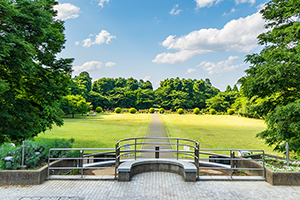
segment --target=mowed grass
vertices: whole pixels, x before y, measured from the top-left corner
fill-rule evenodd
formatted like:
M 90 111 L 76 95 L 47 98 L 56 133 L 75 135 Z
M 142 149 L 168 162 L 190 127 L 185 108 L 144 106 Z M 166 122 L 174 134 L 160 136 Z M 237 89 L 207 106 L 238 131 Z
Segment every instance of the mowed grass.
M 255 137 L 257 133 L 265 130 L 266 126 L 263 120 L 245 118 L 241 117 L 225 115 L 161 115 L 164 121 L 169 135 L 169 137 L 174 137 L 187 138 L 195 140 L 200 143 L 200 148 L 213 149 L 241 149 L 264 150 L 265 153 L 279 155 L 281 155 L 277 153 L 272 151 L 272 148 L 267 146 L 264 141 L 260 139 Z
M 115 148 L 115 144 L 118 140 L 133 137 L 144 137 L 147 130 L 148 125 L 151 114 L 99 114 L 96 116 L 84 116 L 76 115 L 76 118 L 64 118 L 64 124 L 61 128 L 56 126 L 51 130 L 49 130 L 44 133 L 41 133 L 34 139 L 39 140 L 43 138 L 63 138 L 67 139 L 74 138 L 75 140 L 73 147 L 76 148 Z

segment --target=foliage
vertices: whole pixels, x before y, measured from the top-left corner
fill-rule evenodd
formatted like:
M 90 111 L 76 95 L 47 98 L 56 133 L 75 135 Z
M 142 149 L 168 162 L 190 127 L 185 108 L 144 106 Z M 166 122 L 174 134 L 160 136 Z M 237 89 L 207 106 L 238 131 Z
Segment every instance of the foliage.
M 149 111 L 150 113 L 154 113 L 155 111 L 155 109 L 154 108 L 150 108 Z
M 193 111 L 194 114 L 200 114 L 200 109 L 199 108 L 195 108 Z
M 134 114 L 138 111 L 134 108 L 130 108 L 129 111 L 129 113 Z
M 300 155 L 300 123 L 299 125 L 300 117 L 300 100 L 296 101 L 285 106 L 277 106 L 274 111 L 271 111 L 269 115 L 268 114 L 266 118 L 267 130 L 264 131 L 258 134 L 258 136 L 266 140 L 266 143 L 270 145 L 274 145 L 274 150 L 281 152 L 285 152 L 285 142 L 289 142 L 289 149 L 299 155 Z
M 164 108 L 160 108 L 158 112 L 161 114 L 162 114 L 166 111 L 165 110 Z
M 72 59 L 57 59 L 56 54 L 61 52 L 64 47 L 65 40 L 64 31 L 64 22 L 54 19 L 58 12 L 53 10 L 53 6 L 58 3 L 54 0 L 33 1 L 29 0 L 7 1 L 3 0 L 0 4 L 1 21 L 0 26 L 0 109 L 0 144 L 6 140 L 10 140 L 18 142 L 24 139 L 32 137 L 42 132 L 52 128 L 53 124 L 60 126 L 63 124 L 60 113 L 60 109 L 55 103 L 67 94 L 70 82 L 70 76 Z
M 123 110 L 119 107 L 118 107 L 116 108 L 115 109 L 115 113 L 121 113 L 122 111 Z
M 234 114 L 234 110 L 232 109 L 228 109 L 227 111 L 228 115 L 233 115 Z
M 214 109 L 210 109 L 209 112 L 212 116 L 213 115 L 217 114 L 216 110 Z
M 259 44 L 263 46 L 262 52 L 248 55 L 245 60 L 250 63 L 250 68 L 246 70 L 246 77 L 241 78 L 238 82 L 242 83 L 244 95 L 249 98 L 257 97 L 262 99 L 261 103 L 268 127 L 268 129 L 257 135 L 266 140 L 269 145 L 275 144 L 275 150 L 282 151 L 282 143 L 289 140 L 293 145 L 291 150 L 299 152 L 299 148 L 300 144 L 298 139 L 293 138 L 298 135 L 294 122 L 295 119 L 300 117 L 298 112 L 293 113 L 290 109 L 298 104 L 297 102 L 300 98 L 300 86 L 299 82 L 300 78 L 300 48 L 299 44 L 300 34 L 299 30 L 300 28 L 299 16 L 300 10 L 300 1 L 294 0 L 287 1 L 283 0 L 272 0 L 264 6 L 264 8 L 260 11 L 267 23 L 266 27 L 268 30 L 258 36 Z M 292 119 L 284 118 L 280 111 L 281 111 L 293 118 Z
M 90 110 L 90 103 L 87 103 L 85 99 L 82 96 L 78 95 L 68 95 L 64 97 L 63 98 L 60 102 L 60 107 L 64 112 L 66 114 L 72 114 L 72 118 L 74 118 L 74 114 L 77 113 L 83 114 Z
M 102 111 L 102 106 L 101 108 L 100 106 L 95 109 L 95 110 L 97 113 L 101 113 Z
M 155 91 L 155 101 L 159 107 L 162 107 L 166 109 L 170 109 L 174 111 L 180 108 L 187 109 L 191 109 L 195 107 L 205 108 L 206 104 L 205 105 L 205 100 L 211 97 L 216 95 L 219 91 L 219 90 L 213 87 L 209 79 L 201 80 L 183 79 L 181 80 L 177 77 L 176 79 L 170 78 L 172 79 L 166 79 L 160 83 L 160 87 Z
M 177 111 L 178 114 L 184 114 L 184 110 L 181 108 L 180 107 Z
M 44 163 L 48 161 L 49 149 L 52 148 L 71 148 L 74 141 L 74 139 L 69 140 L 59 139 L 43 139 L 39 141 L 25 140 L 25 149 L 24 164 L 29 168 L 35 168 Z M 12 169 L 17 169 L 21 165 L 22 159 L 21 154 L 22 156 L 22 149 L 21 145 L 14 147 L 8 143 L 5 143 L 0 146 L 0 170 L 6 169 L 6 164 L 3 159 L 9 155 L 9 154 L 13 157 L 12 162 Z M 76 152 L 53 151 L 52 150 L 50 155 L 52 158 L 71 157 L 78 157 L 80 152 L 74 151 Z

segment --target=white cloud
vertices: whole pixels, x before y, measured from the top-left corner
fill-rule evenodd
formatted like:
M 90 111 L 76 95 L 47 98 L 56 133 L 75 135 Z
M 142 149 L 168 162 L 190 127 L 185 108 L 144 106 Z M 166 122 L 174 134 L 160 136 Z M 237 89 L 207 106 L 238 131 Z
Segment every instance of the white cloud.
M 249 3 L 253 4 L 257 1 L 255 0 L 235 0 L 236 5 L 237 4 L 241 3 L 245 3 L 249 2 Z
M 90 47 L 92 45 L 92 41 L 91 38 L 86 38 L 88 39 L 83 40 L 83 44 L 84 42 L 83 47 Z
M 83 43 L 83 47 L 89 47 L 94 44 L 99 44 L 99 45 L 104 43 L 108 44 L 110 43 L 112 39 L 116 39 L 116 36 L 113 35 L 105 30 L 102 30 L 100 33 L 95 35 L 95 39 L 93 42 L 91 38 L 92 36 L 93 38 L 94 34 L 90 34 L 88 38 L 82 41 Z
M 209 74 L 214 74 L 223 73 L 227 71 L 231 71 L 244 65 L 245 63 L 240 64 L 236 65 L 230 65 L 232 64 L 234 60 L 240 58 L 237 56 L 230 56 L 227 60 L 218 62 L 218 63 L 209 62 L 205 61 L 202 62 L 198 65 L 195 67 L 199 67 L 203 66 L 203 68 L 206 72 L 207 70 Z
M 168 49 L 173 49 L 178 50 L 178 52 L 172 53 L 164 53 L 158 54 L 152 62 L 159 63 L 169 63 L 171 64 L 185 62 L 196 55 L 203 54 L 210 52 L 226 52 L 233 51 L 244 52 L 248 52 L 254 49 L 257 45 L 257 36 L 264 31 L 264 21 L 262 18 L 261 14 L 258 12 L 244 18 L 240 18 L 236 20 L 232 20 L 225 25 L 222 29 L 218 29 L 214 28 L 197 30 L 198 31 L 193 31 L 186 35 L 176 38 L 176 35 L 170 35 L 160 44 Z
M 174 8 L 169 12 L 171 15 L 176 15 L 181 14 L 179 13 L 183 10 L 178 9 L 178 6 L 180 5 L 176 4 L 172 7 Z
M 149 80 L 150 80 L 151 76 L 147 76 L 142 80 L 145 82 Z
M 189 68 L 185 74 L 191 73 L 197 71 L 197 69 L 193 68 Z
M 102 65 L 102 62 L 96 61 L 92 61 L 84 63 L 82 66 L 77 66 L 73 67 L 73 69 L 75 72 L 78 71 L 89 71 L 91 72 L 96 70 L 101 69 Z
M 107 3 L 111 0 L 100 0 L 98 5 L 102 7 L 103 9 L 103 6 L 104 2 L 108 2 Z
M 221 1 L 223 0 L 195 0 L 196 4 L 197 4 L 197 8 L 208 7 L 212 6 L 213 4 L 217 4 Z
M 75 43 L 76 47 L 80 42 L 78 41 L 76 41 Z
M 65 20 L 70 19 L 74 19 L 78 17 L 80 12 L 80 8 L 72 4 L 68 3 L 62 3 L 64 4 L 59 4 L 54 6 L 54 10 L 57 10 L 58 12 L 56 17 L 54 18 L 56 19 Z
M 232 8 L 230 12 L 228 13 L 224 12 L 223 16 L 228 15 L 235 12 L 236 11 L 235 8 Z
M 107 67 L 112 67 L 116 65 L 117 64 L 112 62 L 108 62 L 104 65 Z

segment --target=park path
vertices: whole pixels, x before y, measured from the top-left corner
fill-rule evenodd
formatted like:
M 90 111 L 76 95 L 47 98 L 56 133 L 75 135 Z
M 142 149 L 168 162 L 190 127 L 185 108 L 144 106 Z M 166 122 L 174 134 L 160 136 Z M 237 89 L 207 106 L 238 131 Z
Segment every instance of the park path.
M 146 137 L 168 137 L 167 131 L 166 131 L 164 123 L 162 119 L 158 113 L 154 113 L 150 120 L 148 130 L 146 134 Z M 144 158 L 155 158 L 155 154 L 154 152 L 150 152 L 148 153 L 144 153 L 139 157 Z M 169 152 L 165 153 L 160 153 L 160 158 L 174 158 L 174 156 Z M 159 139 L 161 140 L 153 139 L 146 139 L 145 142 L 169 142 L 169 140 L 167 139 Z M 155 145 L 151 144 L 148 144 L 143 146 L 143 149 L 155 149 Z M 169 149 L 172 147 L 169 145 L 159 145 L 159 148 L 162 149 Z

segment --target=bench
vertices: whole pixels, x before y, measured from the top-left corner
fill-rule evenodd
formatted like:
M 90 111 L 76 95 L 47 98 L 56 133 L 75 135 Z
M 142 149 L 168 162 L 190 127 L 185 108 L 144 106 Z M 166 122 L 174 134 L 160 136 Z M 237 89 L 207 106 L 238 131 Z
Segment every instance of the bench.
M 182 176 L 183 176 L 184 180 L 188 182 L 195 182 L 196 180 L 197 173 L 197 169 L 195 165 L 193 163 L 189 162 L 169 159 L 144 159 L 142 160 L 136 160 L 124 161 L 118 168 L 118 180 L 121 181 L 130 181 L 133 176 L 140 173 L 147 172 L 157 171 L 168 172 L 176 173 Z

